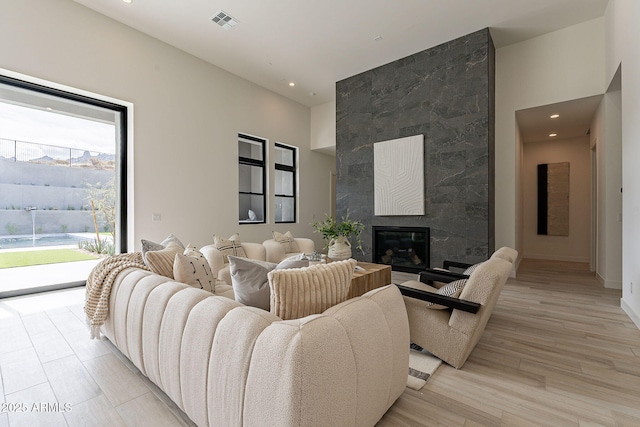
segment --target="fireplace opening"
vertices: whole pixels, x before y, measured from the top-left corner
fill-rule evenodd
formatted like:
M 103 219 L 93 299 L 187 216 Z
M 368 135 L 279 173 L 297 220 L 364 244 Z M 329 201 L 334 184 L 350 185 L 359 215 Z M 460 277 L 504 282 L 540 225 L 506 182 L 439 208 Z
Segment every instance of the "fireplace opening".
M 375 263 L 391 265 L 393 270 L 416 273 L 430 267 L 430 231 L 428 227 L 403 227 L 373 226 L 373 262 Z

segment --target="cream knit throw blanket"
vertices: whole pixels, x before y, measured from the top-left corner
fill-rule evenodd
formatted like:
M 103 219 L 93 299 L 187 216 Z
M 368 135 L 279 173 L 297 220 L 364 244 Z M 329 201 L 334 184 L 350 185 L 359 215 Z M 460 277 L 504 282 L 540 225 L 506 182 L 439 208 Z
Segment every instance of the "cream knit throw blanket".
M 141 252 L 133 252 L 135 253 L 119 254 L 108 257 L 95 266 L 87 279 L 86 284 L 85 306 L 84 308 L 87 318 L 87 323 L 90 328 L 91 339 L 100 338 L 100 328 L 105 322 L 108 312 L 108 306 L 111 289 L 117 275 L 123 270 L 127 268 L 133 267 L 150 270 L 144 263 Z

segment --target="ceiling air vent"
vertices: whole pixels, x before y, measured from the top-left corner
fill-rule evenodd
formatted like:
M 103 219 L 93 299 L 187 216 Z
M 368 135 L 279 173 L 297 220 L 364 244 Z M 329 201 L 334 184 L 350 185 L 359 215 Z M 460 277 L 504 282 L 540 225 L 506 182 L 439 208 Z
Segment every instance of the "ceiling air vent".
M 220 26 L 225 29 L 228 30 L 238 24 L 237 20 L 220 9 L 211 19 L 212 21 Z

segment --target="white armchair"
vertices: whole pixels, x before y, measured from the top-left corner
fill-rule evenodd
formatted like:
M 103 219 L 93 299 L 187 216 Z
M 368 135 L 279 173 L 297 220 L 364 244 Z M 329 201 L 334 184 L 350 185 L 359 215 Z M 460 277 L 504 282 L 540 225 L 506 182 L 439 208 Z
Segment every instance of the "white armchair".
M 409 320 L 411 341 L 457 369 L 461 368 L 475 347 L 481 336 L 496 304 L 502 289 L 510 274 L 512 267 L 512 263 L 499 257 L 494 257 L 478 265 L 467 279 L 458 297 L 450 297 L 447 292 L 441 292 L 436 288 L 418 281 L 408 281 L 398 286 L 403 294 Z M 515 258 L 518 252 L 512 249 L 508 252 Z M 427 307 L 426 301 L 435 304 Z
M 297 252 L 285 252 L 284 245 L 274 239 L 264 240 L 263 245 L 266 251 L 266 261 L 270 262 L 277 263 L 288 257 L 303 253 L 311 253 L 315 251 L 315 245 L 314 241 L 308 238 L 293 238 L 298 247 L 299 251 Z
M 213 243 L 209 245 L 205 246 L 200 250 L 209 263 L 213 274 L 218 281 L 222 281 L 229 285 L 232 285 L 229 264 L 221 252 L 216 247 Z M 265 246 L 259 243 L 246 243 L 241 243 L 247 258 L 263 261 L 266 261 L 266 255 Z

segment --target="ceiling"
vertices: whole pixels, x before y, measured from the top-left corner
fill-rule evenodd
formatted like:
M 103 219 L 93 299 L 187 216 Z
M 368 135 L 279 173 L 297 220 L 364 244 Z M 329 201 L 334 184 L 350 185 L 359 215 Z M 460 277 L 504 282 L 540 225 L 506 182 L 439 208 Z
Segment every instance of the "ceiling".
M 74 0 L 81 4 L 228 71 L 309 107 L 332 101 L 335 97 L 335 82 L 481 29 L 489 27 L 497 48 L 602 16 L 609 0 L 270 0 L 134 0 L 130 5 L 121 0 Z M 227 31 L 210 20 L 221 9 L 240 22 Z
M 588 135 L 592 120 L 602 99 L 603 94 L 584 98 L 517 111 L 516 116 L 519 129 L 524 143 L 548 141 L 554 139 L 563 140 Z M 550 133 L 556 133 L 557 137 L 550 137 Z M 555 114 L 560 116 L 557 118 L 550 118 Z

